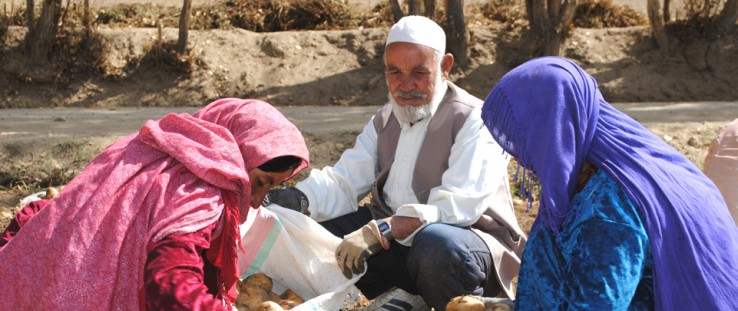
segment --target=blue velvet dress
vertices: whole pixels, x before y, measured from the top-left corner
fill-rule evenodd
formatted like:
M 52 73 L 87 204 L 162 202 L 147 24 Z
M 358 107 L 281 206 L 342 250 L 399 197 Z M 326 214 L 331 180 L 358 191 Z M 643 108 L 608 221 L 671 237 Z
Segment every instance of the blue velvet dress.
M 653 273 L 653 261 L 649 239 L 642 214 L 618 184 L 599 169 L 590 179 L 584 188 L 573 198 L 569 215 L 557 235 L 537 222 L 533 225 L 522 259 L 516 297 L 515 310 L 654 310 Z

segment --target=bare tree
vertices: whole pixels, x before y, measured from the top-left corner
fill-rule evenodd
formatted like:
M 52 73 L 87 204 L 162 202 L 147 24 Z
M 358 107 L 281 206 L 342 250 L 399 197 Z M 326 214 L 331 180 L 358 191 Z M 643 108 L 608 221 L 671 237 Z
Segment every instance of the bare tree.
M 61 16 L 58 23 L 57 24 L 58 30 L 61 31 L 65 25 L 66 23 L 66 19 L 67 15 L 70 10 L 70 7 L 72 3 L 72 1 L 67 0 L 66 6 L 64 8 L 61 12 Z
M 455 56 L 455 62 L 462 66 L 466 64 L 468 56 L 467 47 L 467 34 L 463 8 L 464 8 L 464 0 L 445 0 L 446 14 L 447 42 L 447 51 Z
M 187 50 L 188 32 L 191 13 L 191 6 L 192 0 L 184 0 L 179 22 L 179 35 L 177 47 L 177 52 L 181 54 L 185 54 Z
M 447 34 L 447 51 L 455 56 L 455 62 L 461 65 L 466 64 L 468 56 L 467 45 L 468 38 L 464 14 L 464 0 L 444 0 L 446 14 L 444 26 Z M 435 17 L 436 5 L 436 0 L 407 0 L 405 4 L 407 5 L 407 14 L 403 10 L 402 6 L 398 0 L 390 0 L 391 9 L 396 22 L 405 15 L 422 15 L 431 18 Z
M 738 0 L 727 0 L 721 13 L 718 20 L 720 25 L 723 30 L 727 31 L 731 31 L 735 28 L 736 22 L 738 18 Z
M 436 6 L 436 0 L 424 0 L 425 17 L 426 16 L 430 18 L 433 18 L 435 14 Z
M 525 0 L 527 13 L 531 30 L 540 42 L 543 47 L 543 55 L 547 55 L 556 56 L 560 55 L 562 46 L 565 41 L 569 31 L 569 25 L 573 19 L 577 4 L 577 0 Z
M 393 17 L 396 22 L 404 16 L 407 15 L 420 15 L 432 18 L 434 17 L 436 8 L 436 0 L 409 0 L 405 1 L 407 8 L 407 13 L 403 11 L 403 6 L 399 0 L 391 0 L 389 1 Z
M 11 3 L 10 12 L 8 12 L 8 5 L 7 3 L 3 3 L 3 16 L 0 23 L 0 48 L 4 46 L 4 39 L 10 25 L 11 16 L 15 13 L 13 13 L 14 8 L 13 3 Z
M 408 15 L 423 15 L 423 2 L 420 0 L 407 0 L 408 6 Z
M 671 0 L 664 0 L 664 4 L 662 12 L 663 12 L 663 20 L 664 22 L 668 22 L 671 18 Z
M 58 29 L 58 25 L 61 15 L 61 0 L 44 0 L 40 17 L 27 37 L 27 43 L 29 44 L 31 57 L 35 62 L 43 62 L 48 60 L 49 53 L 54 43 Z
M 398 1 L 399 0 L 390 0 L 391 12 L 392 10 L 393 17 L 395 22 L 399 21 L 404 15 L 401 6 Z
M 31 33 L 33 32 L 35 25 L 35 14 L 34 16 L 35 5 L 34 0 L 27 0 L 26 3 L 26 12 L 25 12 L 28 29 L 28 32 Z
M 83 24 L 85 31 L 85 33 L 89 36 L 92 32 L 92 28 L 91 24 L 92 24 L 90 16 L 90 9 L 89 0 L 84 0 Z
M 665 25 L 666 21 L 661 13 L 659 0 L 648 0 L 647 5 L 647 11 L 652 31 L 657 43 L 664 51 L 668 51 L 669 43 L 668 36 L 666 32 Z

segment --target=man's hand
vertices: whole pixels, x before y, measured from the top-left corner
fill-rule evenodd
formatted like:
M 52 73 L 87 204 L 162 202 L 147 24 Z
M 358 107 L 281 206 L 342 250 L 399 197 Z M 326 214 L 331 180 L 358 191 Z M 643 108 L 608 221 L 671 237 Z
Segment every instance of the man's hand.
M 365 263 L 369 256 L 373 255 L 383 248 L 380 241 L 379 230 L 376 221 L 372 220 L 371 222 L 357 230 L 345 236 L 343 240 L 339 245 L 336 251 L 336 257 L 339 267 L 346 278 L 351 279 L 354 274 L 358 274 L 364 272 L 365 268 Z
M 290 209 L 300 212 L 306 215 L 309 215 L 309 202 L 307 196 L 300 190 L 294 187 L 289 187 L 287 188 L 271 189 L 265 197 L 262 203 L 262 206 L 266 206 L 273 203 L 281 206 Z

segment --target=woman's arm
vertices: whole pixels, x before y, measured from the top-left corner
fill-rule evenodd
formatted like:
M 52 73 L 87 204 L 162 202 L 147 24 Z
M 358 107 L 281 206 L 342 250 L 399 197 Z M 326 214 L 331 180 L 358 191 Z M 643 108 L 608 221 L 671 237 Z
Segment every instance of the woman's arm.
M 144 273 L 146 309 L 155 310 L 227 310 L 220 299 L 216 298 L 218 292 L 217 285 L 205 280 L 211 281 L 217 279 L 212 276 L 206 276 L 204 271 L 218 271 L 205 261 L 202 255 L 204 250 L 210 247 L 211 233 L 216 223 L 199 231 L 184 235 L 166 237 L 162 240 L 148 245 L 147 258 Z
M 0 237 L 0 248 L 4 247 L 18 232 L 24 225 L 44 207 L 49 204 L 50 200 L 41 199 L 43 200 L 39 200 L 33 201 L 27 204 L 19 211 L 16 214 Z

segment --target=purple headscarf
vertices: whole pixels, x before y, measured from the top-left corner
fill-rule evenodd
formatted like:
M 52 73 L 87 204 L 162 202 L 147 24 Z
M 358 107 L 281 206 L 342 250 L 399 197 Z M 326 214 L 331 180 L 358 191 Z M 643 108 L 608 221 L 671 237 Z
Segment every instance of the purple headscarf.
M 499 81 L 485 100 L 482 116 L 488 129 L 505 151 L 517 158 L 520 164 L 537 175 L 541 185 L 540 209 L 536 222 L 556 232 L 570 212 L 570 203 L 576 191 L 578 175 L 585 160 L 590 161 L 620 185 L 639 208 L 645 220 L 654 258 L 654 287 L 657 310 L 738 310 L 738 231 L 717 188 L 697 167 L 676 150 L 634 120 L 605 102 L 593 77 L 572 62 L 559 57 L 544 57 L 532 60 L 512 70 Z

